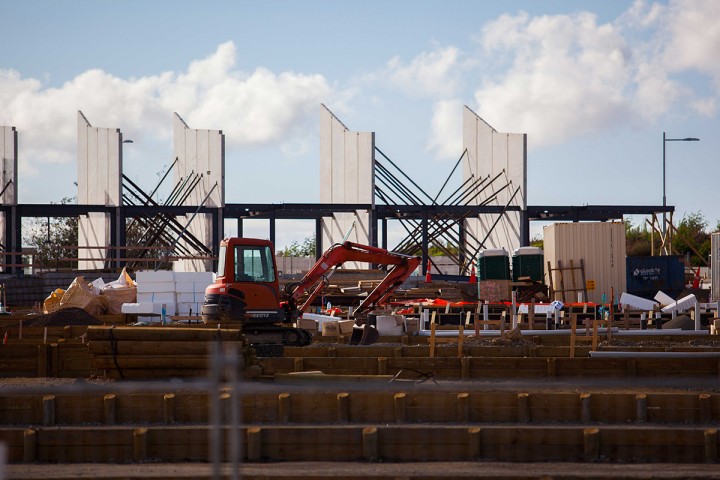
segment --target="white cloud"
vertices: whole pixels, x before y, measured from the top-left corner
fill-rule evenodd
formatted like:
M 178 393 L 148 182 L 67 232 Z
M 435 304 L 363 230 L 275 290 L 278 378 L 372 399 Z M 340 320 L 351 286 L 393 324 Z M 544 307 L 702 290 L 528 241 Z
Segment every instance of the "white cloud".
M 422 52 L 411 60 L 409 64 L 404 64 L 399 57 L 394 57 L 387 63 L 389 79 L 398 87 L 409 93 L 421 96 L 445 96 L 452 95 L 456 90 L 461 67 L 459 60 L 459 50 L 455 47 L 447 47 L 428 52 Z
M 665 6 L 637 1 L 613 22 L 598 23 L 596 15 L 587 12 L 565 15 L 531 17 L 526 13 L 502 16 L 484 26 L 478 40 L 486 56 L 484 64 L 505 66 L 494 73 L 482 72 L 474 96 L 477 110 L 497 128 L 504 131 L 518 131 L 530 133 L 532 146 L 558 143 L 579 135 L 655 120 L 676 108 L 688 108 L 705 115 L 715 115 L 716 99 L 700 92 L 691 82 L 678 80 L 677 75 L 692 71 L 710 75 L 717 90 L 720 85 L 720 63 L 716 62 L 720 44 L 720 2 L 712 0 L 676 0 Z
M 322 75 L 287 72 L 275 73 L 261 67 L 249 73 L 235 69 L 236 49 L 231 41 L 218 46 L 217 50 L 206 58 L 192 62 L 185 72 L 169 72 L 139 78 L 121 79 L 97 69 L 85 71 L 58 88 L 44 88 L 37 79 L 23 79 L 19 73 L 12 70 L 0 70 L 0 124 L 17 126 L 22 136 L 21 172 L 27 175 L 35 173 L 41 163 L 71 163 L 76 157 L 76 112 L 81 109 L 94 126 L 120 127 L 127 137 L 147 136 L 157 139 L 168 139 L 172 134 L 172 112 L 177 111 L 194 128 L 223 129 L 228 146 L 259 146 L 276 143 L 281 146 L 286 142 L 297 147 L 296 135 L 305 134 L 297 125 L 314 126 L 319 104 L 335 93 Z
M 489 55 L 506 55 L 512 58 L 512 66 L 497 79 L 487 81 L 474 93 L 479 110 L 498 130 L 527 132 L 532 135 L 533 145 L 555 143 L 575 135 L 610 126 L 617 120 L 632 117 L 632 112 L 623 94 L 633 72 L 628 63 L 628 48 L 618 30 L 609 24 L 598 25 L 594 14 L 586 13 L 531 18 L 524 13 L 514 17 L 504 16 L 484 28 L 481 40 Z
M 441 159 L 457 159 L 462 151 L 462 108 L 463 104 L 458 100 L 442 100 L 435 103 L 433 109 L 432 123 L 430 136 L 427 145 L 427 149 L 435 153 L 436 158 Z
M 667 47 L 664 52 L 663 59 L 667 69 L 674 72 L 686 70 L 694 70 L 711 75 L 714 81 L 716 90 L 720 90 L 720 63 L 717 56 L 720 51 L 720 3 L 716 0 L 677 0 L 670 2 L 664 21 L 665 34 L 668 39 Z

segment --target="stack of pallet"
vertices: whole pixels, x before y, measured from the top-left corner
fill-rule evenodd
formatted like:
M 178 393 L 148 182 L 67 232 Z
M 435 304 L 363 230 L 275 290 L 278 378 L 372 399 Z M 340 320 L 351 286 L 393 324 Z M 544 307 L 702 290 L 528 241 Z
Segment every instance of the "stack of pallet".
M 107 377 L 116 379 L 185 377 L 206 375 L 209 362 L 209 352 L 213 344 L 219 343 L 224 347 L 229 345 L 240 348 L 242 344 L 240 332 L 236 330 L 229 330 L 204 327 L 185 328 L 153 327 L 118 327 L 90 326 L 87 332 L 92 368 L 104 371 Z

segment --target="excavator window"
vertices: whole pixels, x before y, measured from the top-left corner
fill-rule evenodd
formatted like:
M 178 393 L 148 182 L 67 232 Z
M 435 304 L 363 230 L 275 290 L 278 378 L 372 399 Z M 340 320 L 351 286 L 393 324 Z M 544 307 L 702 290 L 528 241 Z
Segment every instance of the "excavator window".
M 271 282 L 275 280 L 275 273 L 271 249 L 266 246 L 241 246 L 239 245 L 235 247 L 235 266 L 234 270 L 235 282 Z

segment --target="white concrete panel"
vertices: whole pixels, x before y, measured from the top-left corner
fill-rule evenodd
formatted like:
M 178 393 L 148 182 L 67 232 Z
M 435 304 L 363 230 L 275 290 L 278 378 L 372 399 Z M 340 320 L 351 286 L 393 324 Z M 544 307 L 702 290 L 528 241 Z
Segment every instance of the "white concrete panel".
M 119 129 L 93 127 L 82 112 L 78 112 L 77 122 L 78 132 L 78 204 L 99 204 L 109 206 L 119 206 L 122 202 L 121 175 L 122 169 L 121 134 Z M 79 269 L 102 269 L 107 255 L 106 247 L 113 244 L 110 235 L 110 220 L 105 213 L 92 213 L 80 217 L 78 225 L 79 233 L 78 244 L 80 248 L 78 256 L 87 259 L 79 261 Z
M 351 132 L 328 108 L 321 104 L 320 115 L 320 176 L 321 188 L 320 197 L 321 203 L 374 204 L 374 132 Z M 325 248 L 341 241 L 349 233 L 348 240 L 362 244 L 369 244 L 372 237 L 372 226 L 370 222 L 370 214 L 366 211 L 358 211 L 354 213 L 339 213 L 328 219 L 323 219 L 322 232 L 322 243 Z M 347 268 L 365 268 L 366 265 L 351 264 Z
M 0 179 L 0 191 L 2 191 L 2 195 L 0 195 L 0 204 L 5 205 L 17 205 L 17 181 L 18 145 L 17 141 L 18 137 L 15 127 L 7 126 L 0 126 L 0 158 L 1 162 Z M 4 215 L 0 215 L 0 239 L 4 245 L 12 245 L 11 238 L 6 238 L 6 225 L 8 220 Z M 8 257 L 2 259 L 4 263 L 11 259 Z
M 488 182 L 500 174 L 500 176 L 471 203 L 476 204 L 482 203 L 497 193 L 497 197 L 488 204 L 493 205 L 526 207 L 526 134 L 501 133 L 496 130 L 466 106 L 463 111 L 463 143 L 468 155 L 463 164 L 463 181 L 473 176 L 477 179 L 489 177 Z M 481 215 L 476 219 L 468 219 L 465 224 L 468 234 L 468 245 L 474 251 L 478 249 L 480 244 L 486 237 L 484 248 L 505 248 L 508 252 L 520 247 L 521 229 L 520 214 L 516 212 L 508 212 L 496 223 L 498 215 Z M 519 192 L 513 197 L 519 186 Z M 509 183 L 507 188 L 500 190 Z
M 18 163 L 17 132 L 15 127 L 3 126 L 0 129 L 0 153 L 2 156 L 2 171 L 0 171 L 0 191 L 4 190 L 0 198 L 0 203 L 4 205 L 13 205 L 17 204 L 17 161 Z
M 178 160 L 174 168 L 174 180 L 176 184 L 191 175 L 200 175 L 201 179 L 184 204 L 188 205 L 220 208 L 224 207 L 224 136 L 221 130 L 211 130 L 191 129 L 176 112 L 173 119 L 173 154 Z M 194 217 L 187 231 L 212 249 L 212 220 L 210 216 L 202 214 Z M 190 260 L 183 260 L 174 263 L 174 270 L 188 272 L 212 270 L 212 261 Z M 184 219 L 180 216 L 177 220 L 184 224 L 189 218 Z

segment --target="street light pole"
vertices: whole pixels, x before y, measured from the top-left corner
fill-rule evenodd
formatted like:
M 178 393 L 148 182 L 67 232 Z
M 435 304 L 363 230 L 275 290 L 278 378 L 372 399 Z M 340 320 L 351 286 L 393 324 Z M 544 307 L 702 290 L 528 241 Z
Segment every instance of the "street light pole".
M 665 242 L 666 230 L 666 211 L 665 213 L 666 205 L 666 142 L 673 141 L 682 141 L 686 142 L 693 141 L 699 141 L 699 138 L 690 137 L 682 138 L 666 138 L 666 132 L 663 131 L 663 146 L 662 169 L 663 191 L 663 242 Z

